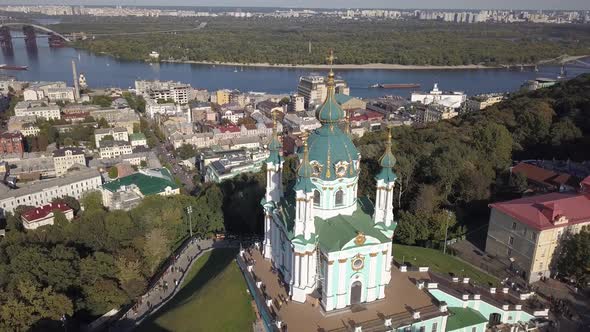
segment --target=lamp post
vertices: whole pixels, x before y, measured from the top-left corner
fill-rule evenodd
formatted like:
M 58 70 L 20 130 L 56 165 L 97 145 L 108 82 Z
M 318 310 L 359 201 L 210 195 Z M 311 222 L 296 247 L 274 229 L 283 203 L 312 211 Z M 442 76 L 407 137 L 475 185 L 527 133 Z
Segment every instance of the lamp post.
M 445 224 L 445 237 L 443 247 L 443 254 L 446 254 L 447 236 L 448 234 L 448 222 L 450 218 L 450 213 L 451 213 L 448 209 L 447 212 L 447 216 Z
M 186 211 L 189 217 L 189 225 L 190 223 L 189 229 L 191 239 L 193 237 L 192 222 L 192 217 L 191 219 L 192 211 L 192 206 L 188 206 L 186 209 Z

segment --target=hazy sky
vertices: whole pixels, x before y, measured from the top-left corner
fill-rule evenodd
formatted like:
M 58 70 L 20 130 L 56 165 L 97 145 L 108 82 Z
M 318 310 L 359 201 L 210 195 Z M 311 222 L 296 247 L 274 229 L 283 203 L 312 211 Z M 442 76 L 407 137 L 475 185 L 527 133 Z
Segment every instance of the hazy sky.
M 245 7 L 250 6 L 273 7 L 297 7 L 330 8 L 351 8 L 356 7 L 369 8 L 373 7 L 380 8 L 478 8 L 525 9 L 590 9 L 590 0 L 584 0 L 416 0 L 412 1 L 402 0 L 165 0 L 44 0 L 0 0 L 0 4 L 53 4 L 114 5 L 118 4 L 122 5 L 181 6 L 222 6 Z

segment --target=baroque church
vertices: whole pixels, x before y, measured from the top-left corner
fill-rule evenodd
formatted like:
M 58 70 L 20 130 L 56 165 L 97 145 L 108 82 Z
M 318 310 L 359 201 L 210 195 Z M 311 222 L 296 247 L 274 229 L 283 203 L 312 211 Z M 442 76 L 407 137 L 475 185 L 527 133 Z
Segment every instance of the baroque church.
M 327 78 L 327 98 L 315 114 L 322 126 L 309 133 L 303 133 L 303 145 L 298 152 L 299 159 L 296 182 L 291 190 L 286 191 L 282 186 L 283 158 L 281 154 L 281 144 L 275 128 L 269 145 L 270 154 L 266 162 L 266 193 L 261 203 L 265 211 L 263 252 L 265 259 L 270 260 L 285 284 L 293 301 L 302 303 L 317 298 L 326 312 L 356 304 L 371 302 L 385 297 L 385 287 L 391 280 L 392 239 L 396 225 L 393 214 L 393 192 L 396 176 L 393 170 L 395 159 L 391 150 L 391 133 L 389 133 L 385 151 L 380 160 L 381 170 L 375 178 L 376 188 L 375 203 L 357 195 L 361 156 L 351 138 L 345 113 L 335 99 L 334 73 L 331 68 Z M 331 65 L 334 58 L 331 54 L 328 59 Z

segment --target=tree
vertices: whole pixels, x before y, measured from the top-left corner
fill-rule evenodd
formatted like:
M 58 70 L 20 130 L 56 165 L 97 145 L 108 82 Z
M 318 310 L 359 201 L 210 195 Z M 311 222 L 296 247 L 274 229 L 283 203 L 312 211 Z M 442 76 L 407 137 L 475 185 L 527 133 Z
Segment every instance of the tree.
M 107 121 L 106 119 L 101 117 L 98 121 L 98 124 L 99 128 L 110 128 L 110 126 Z
M 153 273 L 159 265 L 169 253 L 169 246 L 170 242 L 166 235 L 164 230 L 160 228 L 154 228 L 145 235 L 145 242 L 143 248 L 143 253 L 150 273 Z
M 142 262 L 138 258 L 126 257 L 122 255 L 116 258 L 115 264 L 117 271 L 116 275 L 120 286 L 130 298 L 134 298 L 142 294 L 147 285 L 141 274 L 141 266 Z M 155 271 L 149 271 L 152 273 Z
M 557 268 L 560 273 L 574 280 L 579 286 L 585 286 L 590 280 L 590 227 L 586 226 L 577 234 L 569 235 L 564 239 L 562 240 L 561 249 L 557 261 Z
M 573 141 L 581 137 L 582 137 L 582 131 L 575 125 L 571 119 L 566 118 L 557 122 L 552 125 L 550 137 L 551 137 L 551 145 L 558 146 L 564 142 Z
M 103 107 L 110 107 L 112 103 L 112 99 L 111 98 L 107 96 L 102 95 L 100 96 L 93 96 L 91 99 L 91 103 Z
M 118 178 L 118 168 L 115 166 L 111 167 L 110 167 L 108 171 L 109 178 L 114 179 Z
M 437 210 L 441 202 L 441 197 L 439 192 L 436 187 L 432 185 L 423 184 L 419 186 L 417 197 L 413 200 L 412 207 L 412 211 L 415 213 L 420 213 L 430 214 Z
M 14 290 L 10 292 L 3 293 L 0 299 L 3 304 L 0 308 L 0 327 L 2 330 L 25 331 L 31 329 L 34 325 L 42 320 L 47 320 L 60 321 L 63 315 L 73 315 L 73 306 L 72 301 L 62 294 L 58 294 L 50 287 L 41 287 L 37 284 L 29 280 L 25 279 L 18 282 Z
M 80 209 L 80 204 L 78 200 L 71 196 L 64 196 L 60 198 L 56 198 L 52 200 L 52 203 L 64 203 L 73 209 L 74 214 L 76 215 L 79 213 Z
M 84 194 L 80 202 L 81 206 L 83 206 L 85 210 L 102 210 L 103 207 L 102 202 L 102 196 L 100 192 L 98 191 L 91 191 L 93 192 L 88 192 Z
M 510 176 L 509 181 L 509 185 L 512 189 L 514 191 L 518 193 L 522 193 L 526 191 L 528 188 L 528 180 L 526 176 L 522 173 L 511 173 Z
M 128 301 L 127 295 L 120 289 L 115 281 L 107 279 L 101 278 L 90 284 L 85 284 L 82 286 L 82 290 L 84 298 L 83 303 L 83 307 L 87 309 L 92 315 L 98 316 L 112 309 L 119 307 Z
M 503 125 L 491 122 L 489 122 L 477 127 L 473 135 L 473 138 L 476 149 L 480 152 L 481 156 L 490 161 L 494 168 L 499 169 L 504 169 L 510 165 L 513 141 L 509 131 Z
M 176 150 L 179 157 L 183 160 L 194 158 L 196 156 L 197 152 L 194 146 L 190 144 L 183 144 Z

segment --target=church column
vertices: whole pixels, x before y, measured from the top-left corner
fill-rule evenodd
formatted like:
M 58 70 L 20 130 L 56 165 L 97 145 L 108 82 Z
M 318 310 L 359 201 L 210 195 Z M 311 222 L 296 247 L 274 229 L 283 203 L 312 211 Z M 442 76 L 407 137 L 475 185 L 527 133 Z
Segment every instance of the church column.
M 334 272 L 335 262 L 333 261 L 327 261 L 326 267 L 326 275 L 324 276 L 325 300 L 325 310 L 327 311 L 335 309 L 336 294 L 333 293 Z
M 337 297 L 337 301 L 336 308 L 343 308 L 350 304 L 349 293 L 346 288 L 348 283 L 347 281 L 348 275 L 346 272 L 346 262 L 349 260 L 345 259 L 338 259 L 338 271 L 339 269 L 338 278 L 338 290 L 336 295 Z
M 377 253 L 370 253 L 369 264 L 369 273 L 368 284 L 366 288 L 367 290 L 367 302 L 374 301 L 377 297 L 378 286 L 376 283 L 376 276 L 379 271 L 376 271 L 377 267 Z
M 265 230 L 264 251 L 264 257 L 269 260 L 272 256 L 272 249 L 271 251 L 272 246 L 271 242 L 272 230 L 271 228 L 274 228 L 272 224 L 272 217 L 268 212 L 266 213 L 265 214 Z
M 307 285 L 308 277 L 308 258 L 309 256 L 304 253 L 303 253 L 301 257 L 301 264 L 302 268 L 301 275 L 301 280 L 300 285 L 302 289 L 306 288 L 308 284 Z
M 299 287 L 300 281 L 300 270 L 301 272 L 300 263 L 300 259 L 301 257 L 299 253 L 295 252 L 294 255 L 295 266 L 294 275 L 294 285 L 295 287 Z

